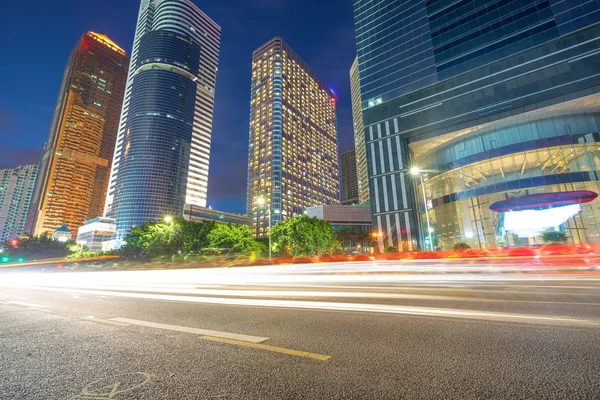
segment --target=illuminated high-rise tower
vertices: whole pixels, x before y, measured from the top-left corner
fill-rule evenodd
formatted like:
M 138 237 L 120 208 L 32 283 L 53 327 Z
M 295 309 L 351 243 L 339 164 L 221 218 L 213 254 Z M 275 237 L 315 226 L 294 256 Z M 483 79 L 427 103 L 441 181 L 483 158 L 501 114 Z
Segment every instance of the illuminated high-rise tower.
M 339 174 L 335 95 L 294 51 L 280 38 L 276 37 L 263 45 L 253 52 L 252 73 L 247 212 L 255 218 L 255 228 L 258 235 L 265 234 L 268 227 L 270 210 L 272 223 L 303 213 L 307 207 L 324 204 L 339 204 Z M 260 205 L 258 199 L 264 199 L 264 204 Z
M 129 62 L 125 52 L 105 35 L 89 32 L 83 35 L 71 53 L 63 78 L 48 138 L 43 151 L 33 196 L 24 231 L 36 235 L 53 232 L 66 222 L 75 239 L 78 229 L 85 220 L 100 216 L 103 211 L 125 86 Z
M 356 167 L 358 183 L 358 197 L 360 204 L 370 200 L 366 148 L 364 132 L 362 103 L 361 99 L 360 78 L 358 64 L 358 57 L 356 57 L 350 69 L 350 79 L 352 107 L 355 146 L 356 158 Z
M 161 219 L 165 214 L 183 215 L 184 204 L 206 206 L 210 149 L 214 98 L 220 43 L 220 27 L 189 0 L 141 0 L 132 53 L 131 69 L 128 77 L 106 206 L 105 216 L 117 219 L 117 239 L 121 239 L 134 226 Z

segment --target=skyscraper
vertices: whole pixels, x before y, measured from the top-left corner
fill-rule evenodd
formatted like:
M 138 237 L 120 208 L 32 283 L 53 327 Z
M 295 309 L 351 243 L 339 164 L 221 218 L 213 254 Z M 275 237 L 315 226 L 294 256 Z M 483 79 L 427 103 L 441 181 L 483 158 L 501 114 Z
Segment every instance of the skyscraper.
M 105 199 L 118 125 L 119 114 L 122 104 L 129 61 L 124 51 L 104 35 L 92 32 L 85 33 L 72 51 L 65 70 L 48 138 L 42 154 L 34 193 L 24 232 L 36 235 L 53 232 L 65 222 L 76 238 L 77 230 L 84 221 L 102 214 Z
M 322 204 L 339 204 L 339 174 L 335 95 L 295 52 L 281 38 L 276 37 L 253 51 L 252 70 L 247 211 L 257 219 L 255 226 L 258 235 L 267 233 L 270 209 L 272 223 L 303 213 L 307 207 Z M 264 207 L 256 203 L 259 197 L 265 201 Z
M 38 169 L 38 165 L 26 165 L 11 169 L 4 169 L 0 170 L 0 243 L 22 235 L 32 196 Z
M 117 219 L 117 237 L 122 238 L 132 226 L 161 219 L 165 214 L 183 215 L 184 204 L 206 206 L 210 147 L 215 88 L 220 44 L 220 27 L 189 0 L 141 0 L 132 54 L 132 66 L 128 78 L 105 212 L 105 216 Z
M 448 2 L 439 0 L 355 0 L 354 13 L 372 208 L 375 225 L 385 236 L 385 243 L 407 250 L 415 247 L 418 239 L 424 248 L 450 248 L 459 241 L 483 248 L 537 243 L 544 232 L 559 230 L 573 243 L 600 240 L 599 202 L 588 202 L 600 188 L 598 184 L 598 123 L 600 115 L 600 6 L 597 1 L 493 0 Z M 554 215 L 532 219 L 508 212 L 501 206 L 506 199 L 523 207 L 534 203 Z M 573 206 L 570 210 L 559 208 L 566 202 Z M 406 175 L 409 168 L 414 168 L 415 176 Z
M 341 181 L 342 203 L 344 205 L 354 205 L 359 203 L 359 195 L 357 173 L 357 162 L 355 148 L 344 152 L 340 155 L 341 173 Z
M 356 156 L 356 165 L 359 203 L 363 203 L 370 200 L 369 187 L 364 130 L 360 86 L 360 79 L 358 65 L 358 56 L 352 64 L 350 71 L 350 79 L 354 136 Z

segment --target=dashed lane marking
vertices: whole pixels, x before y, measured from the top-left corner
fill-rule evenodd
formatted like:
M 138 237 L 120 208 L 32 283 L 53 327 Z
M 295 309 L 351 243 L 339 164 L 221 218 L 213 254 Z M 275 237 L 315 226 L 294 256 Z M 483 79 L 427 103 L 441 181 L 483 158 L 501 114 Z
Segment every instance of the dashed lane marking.
M 226 339 L 217 337 L 207 336 L 200 336 L 200 339 L 221 343 L 245 347 L 280 353 L 294 356 L 314 359 L 318 360 L 323 361 L 329 360 L 332 356 L 296 350 L 280 347 L 235 340 Z
M 203 336 L 215 337 L 220 338 L 240 341 L 254 343 L 259 343 L 270 339 L 265 337 L 259 337 L 233 333 L 216 331 L 180 326 L 157 323 L 125 318 L 113 318 L 109 320 L 133 325 L 149 327 L 159 329 L 175 331 L 195 334 Z

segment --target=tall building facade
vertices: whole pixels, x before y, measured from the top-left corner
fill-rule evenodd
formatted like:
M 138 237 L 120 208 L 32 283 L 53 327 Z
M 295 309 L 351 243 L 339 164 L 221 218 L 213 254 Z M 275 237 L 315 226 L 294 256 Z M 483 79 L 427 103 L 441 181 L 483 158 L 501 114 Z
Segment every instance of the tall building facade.
M 38 170 L 38 165 L 26 165 L 11 169 L 0 169 L 0 243 L 18 237 L 22 235 L 33 193 Z
M 249 145 L 247 212 L 255 218 L 254 226 L 258 235 L 267 233 L 269 219 L 274 223 L 302 213 L 308 207 L 321 204 L 338 204 L 340 195 L 335 95 L 296 53 L 280 38 L 276 37 L 253 51 Z M 258 199 L 264 200 L 264 205 L 259 205 Z
M 565 197 L 576 198 L 584 191 L 598 192 L 599 155 L 600 25 L 599 1 L 518 0 L 454 1 L 435 0 L 379 1 L 355 0 L 354 10 L 372 209 L 377 228 L 384 233 L 386 243 L 406 250 L 415 248 L 419 241 L 424 248 L 451 248 L 456 242 L 467 242 L 473 247 L 484 248 L 536 243 L 546 230 L 561 230 L 574 243 L 600 240 L 598 203 L 573 199 L 574 213 L 557 218 L 521 218 L 521 224 L 530 224 L 528 230 L 515 224 L 512 212 L 498 212 L 497 204 L 509 199 L 526 204 L 542 194 L 548 199 L 536 206 L 545 210 L 558 207 Z M 415 179 L 406 173 L 409 167 L 419 167 L 422 175 Z
M 117 219 L 117 237 L 123 237 L 133 226 L 160 219 L 166 214 L 183 215 L 184 204 L 206 207 L 210 148 L 215 89 L 220 46 L 220 27 L 189 0 L 141 0 L 133 46 L 131 67 L 127 83 L 105 211 L 105 216 Z
M 75 239 L 77 231 L 84 221 L 102 215 L 108 183 L 129 62 L 125 52 L 105 35 L 90 32 L 84 34 L 72 51 L 65 70 L 47 141 L 44 147 L 40 163 L 38 176 L 24 232 L 38 235 L 53 232 L 65 223 L 73 233 Z
M 362 104 L 360 86 L 360 78 L 358 64 L 358 57 L 356 57 L 350 69 L 350 80 L 352 108 L 356 161 L 358 192 L 359 203 L 364 203 L 370 200 L 368 172 L 367 168 L 366 149 L 364 132 Z
M 342 204 L 345 205 L 355 205 L 359 203 L 359 191 L 357 173 L 357 162 L 355 149 L 352 149 L 345 152 L 341 153 L 340 157 L 341 173 L 341 182 Z

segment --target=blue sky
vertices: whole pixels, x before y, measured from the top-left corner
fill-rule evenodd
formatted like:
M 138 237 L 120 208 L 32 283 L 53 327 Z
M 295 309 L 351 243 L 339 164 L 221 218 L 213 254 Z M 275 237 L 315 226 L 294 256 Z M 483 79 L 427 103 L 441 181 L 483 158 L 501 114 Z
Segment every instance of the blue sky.
M 281 36 L 338 95 L 338 132 L 341 151 L 353 147 L 349 76 L 349 69 L 355 55 L 355 47 L 352 16 L 352 1 L 346 0 L 195 0 L 195 4 L 222 27 L 221 53 L 217 84 L 208 196 L 209 205 L 216 209 L 241 213 L 245 211 L 251 56 L 253 50 L 274 36 Z M 0 17 L 0 36 L 4 38 L 0 60 L 0 168 L 38 162 L 42 147 L 46 140 L 62 74 L 69 53 L 81 35 L 89 30 L 106 34 L 129 53 L 131 48 L 139 4 L 139 0 L 104 0 L 100 2 L 78 0 L 32 1 L 4 0 Z

